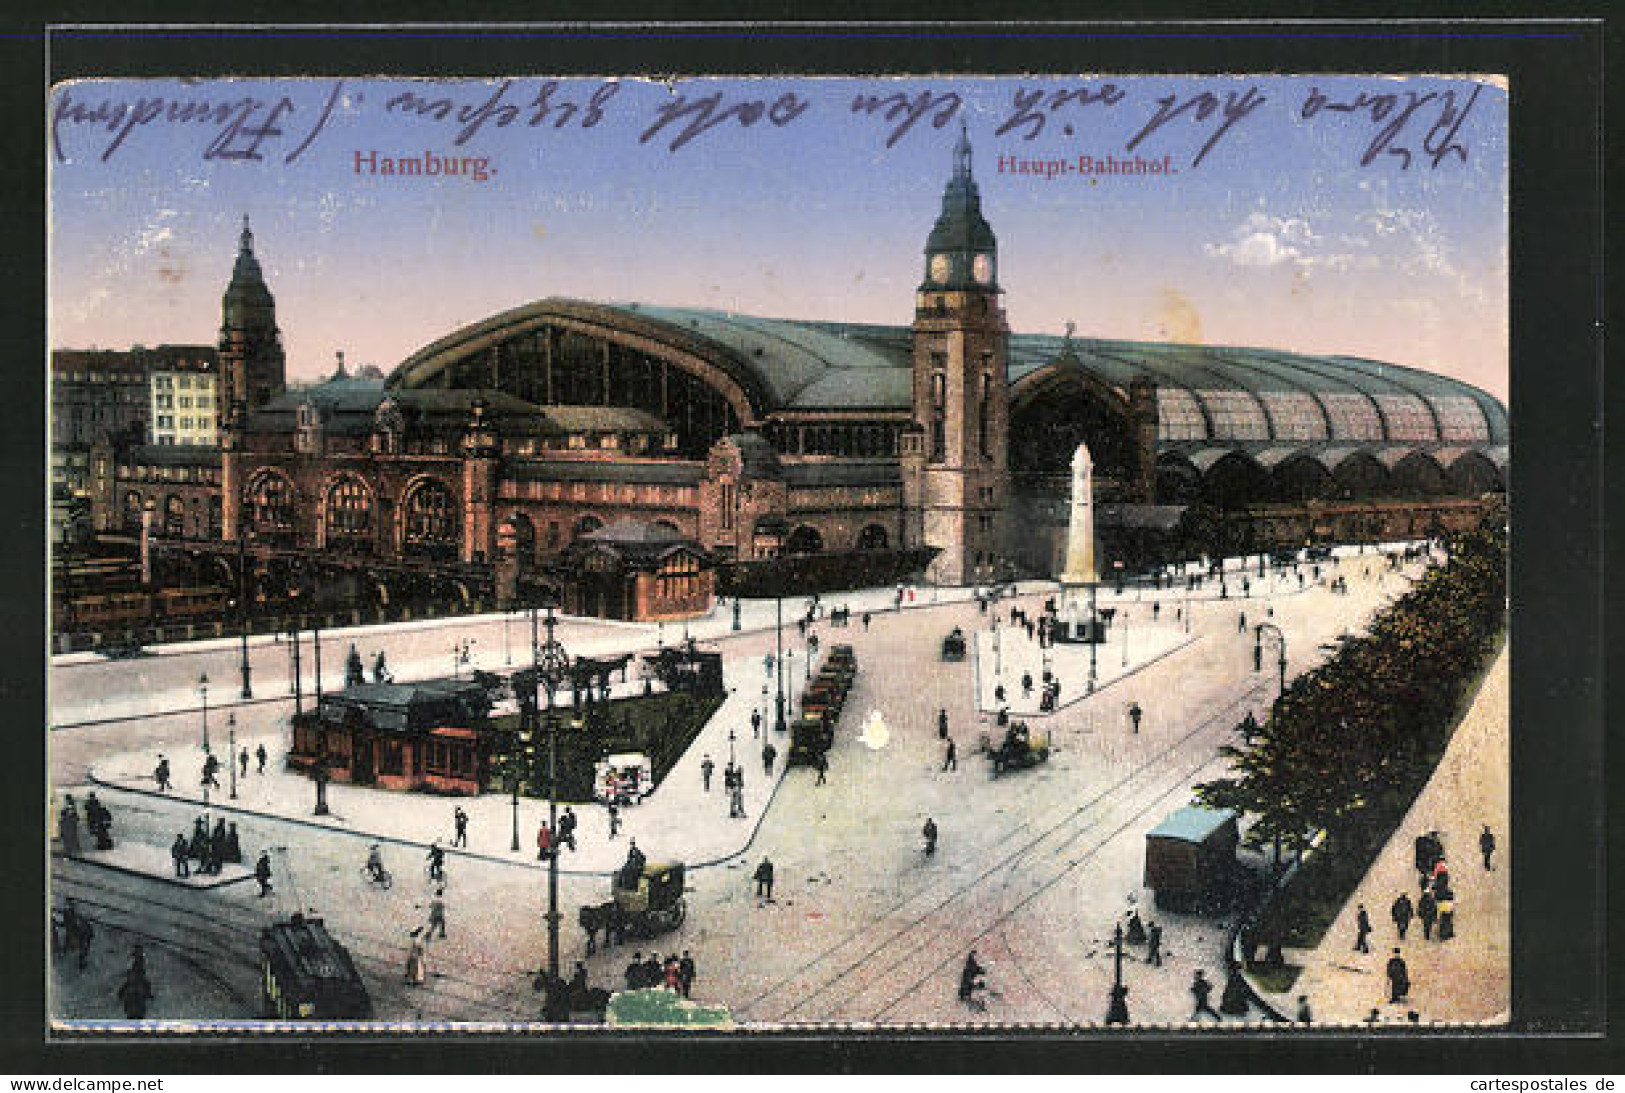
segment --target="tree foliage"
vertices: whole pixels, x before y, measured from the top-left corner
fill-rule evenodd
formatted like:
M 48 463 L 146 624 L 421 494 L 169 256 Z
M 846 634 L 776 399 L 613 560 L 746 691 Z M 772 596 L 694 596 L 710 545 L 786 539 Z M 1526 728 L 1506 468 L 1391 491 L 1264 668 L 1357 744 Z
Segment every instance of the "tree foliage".
M 1450 540 L 1448 562 L 1430 568 L 1403 597 L 1384 610 L 1361 636 L 1343 635 L 1326 662 L 1294 679 L 1249 744 L 1222 749 L 1231 764 L 1229 776 L 1197 787 L 1198 799 L 1211 806 L 1237 809 L 1258 818 L 1248 837 L 1254 846 L 1277 840 L 1294 848 L 1320 829 L 1339 836 L 1387 830 L 1419 792 L 1446 746 L 1466 691 L 1499 638 L 1506 616 L 1505 525 L 1494 521 Z

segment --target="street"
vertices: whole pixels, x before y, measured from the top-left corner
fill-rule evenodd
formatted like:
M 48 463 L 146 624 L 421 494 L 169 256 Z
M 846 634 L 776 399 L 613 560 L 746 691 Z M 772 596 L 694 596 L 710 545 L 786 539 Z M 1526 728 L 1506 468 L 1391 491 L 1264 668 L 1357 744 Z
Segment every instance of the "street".
M 746 603 L 738 633 L 726 608 L 690 625 L 701 646 L 723 651 L 729 700 L 649 801 L 625 811 L 625 831 L 611 843 L 598 806 L 582 806 L 581 849 L 560 861 L 561 971 L 584 960 L 592 985 L 616 990 L 633 951 L 692 952 L 698 966 L 694 999 L 727 1006 L 740 1023 L 1099 1023 L 1112 985 L 1111 930 L 1131 908 L 1165 926 L 1162 968 L 1124 961 L 1135 1023 L 1182 1024 L 1191 1011 L 1187 987 L 1196 968 L 1223 985 L 1223 920 L 1153 910 L 1141 877 L 1145 832 L 1225 768 L 1219 751 L 1248 711 L 1263 719 L 1277 691 L 1272 648 L 1255 672 L 1253 624 L 1267 621 L 1285 634 L 1288 677 L 1316 663 L 1336 636 L 1353 630 L 1407 582 L 1368 556 L 1348 555 L 1340 565 L 1351 593 L 1254 576 L 1253 597 L 1103 589 L 1099 601 L 1129 615 L 1132 634 L 1166 629 L 1168 640 L 1100 651 L 1113 665 L 1092 694 L 1070 673 L 1056 714 L 1024 716 L 1054 747 L 1047 763 L 994 777 L 978 741 L 999 732 L 976 692 L 995 669 L 979 647 L 962 662 L 942 661 L 940 639 L 954 626 L 981 635 L 992 623 L 961 590 L 920 590 L 907 610 L 895 611 L 893 589 L 825 597 L 825 607 L 854 604 L 850 627 L 814 626 L 822 644 L 852 643 L 860 666 L 821 785 L 810 767 L 764 773 L 748 713 L 767 706 L 763 657 L 776 649 L 772 601 Z M 284 650 L 256 648 L 255 702 L 236 700 L 235 647 L 56 668 L 51 767 L 57 801 L 94 790 L 116 816 L 115 837 L 165 847 L 205 811 L 196 789 L 201 710 L 187 684 L 204 671 L 225 692 L 208 709 L 215 748 L 224 748 L 228 715 L 239 742 L 270 742 L 267 774 L 248 770 L 235 802 L 213 790 L 209 813 L 238 823 L 246 861 L 270 850 L 274 892 L 260 899 L 252 879 L 198 890 L 84 861 L 52 860 L 53 907 L 73 896 L 99 931 L 90 969 L 59 960 L 53 972 L 53 1016 L 74 1021 L 118 1016 L 113 990 L 135 940 L 154 950 L 154 1017 L 232 1022 L 259 1016 L 258 930 L 275 916 L 318 914 L 355 959 L 381 1021 L 534 1022 L 541 1003 L 530 982 L 546 959 L 546 878 L 532 841 L 546 801 L 520 803 L 521 852 L 509 851 L 510 802 L 500 794 L 460 801 L 472 817 L 470 847 L 447 854 L 446 938 L 427 943 L 427 982 L 409 987 L 403 971 L 413 929 L 424 925 L 436 886 L 425 873 L 428 842 L 450 843 L 453 799 L 332 785 L 333 817 L 311 817 L 309 782 L 280 770 L 290 710 Z M 604 900 L 629 837 L 651 858 L 689 862 L 687 919 L 679 930 L 587 956 L 575 908 Z M 528 641 L 528 625 L 516 617 L 507 654 L 501 618 L 367 631 L 354 639 L 364 658 L 384 647 L 398 679 L 450 674 L 453 634 L 473 639 L 473 664 L 498 669 Z M 682 640 L 682 625 L 661 628 L 565 619 L 558 633 L 573 655 L 645 649 Z M 704 753 L 724 764 L 730 731 L 747 778 L 747 817 L 729 819 L 720 783 L 704 791 L 697 767 Z M 999 604 L 1006 686 L 1029 638 L 1006 623 L 1013 603 L 1035 616 L 1056 586 L 1039 585 Z M 973 948 L 988 971 L 984 1005 L 970 1008 L 955 998 L 959 969 Z M 806 647 L 792 622 L 805 601 L 785 601 L 785 668 L 804 676 Z M 324 632 L 324 685 L 338 686 L 351 635 Z M 385 892 L 361 875 L 370 845 L 379 843 L 396 885 Z M 175 792 L 158 795 L 148 774 L 160 751 L 175 761 Z M 764 857 L 777 869 L 772 900 L 756 898 L 750 877 Z M 944 771 L 937 710 L 946 710 L 958 769 Z M 925 855 L 919 830 L 929 816 L 941 831 L 937 852 Z M 882 741 L 859 737 L 877 715 L 888 731 Z M 95 716 L 106 706 L 144 712 L 112 721 Z

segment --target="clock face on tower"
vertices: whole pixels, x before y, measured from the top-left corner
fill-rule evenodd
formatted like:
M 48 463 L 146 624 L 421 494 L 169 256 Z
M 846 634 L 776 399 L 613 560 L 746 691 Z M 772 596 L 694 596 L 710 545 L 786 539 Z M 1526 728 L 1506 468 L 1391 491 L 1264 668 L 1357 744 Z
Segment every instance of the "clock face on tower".
M 976 281 L 983 284 L 992 283 L 994 270 L 993 257 L 988 254 L 979 254 L 975 256 L 973 267 L 973 275 Z
M 943 254 L 937 254 L 931 257 L 930 266 L 930 276 L 933 281 L 944 283 L 949 279 L 950 267 L 950 260 L 948 256 Z

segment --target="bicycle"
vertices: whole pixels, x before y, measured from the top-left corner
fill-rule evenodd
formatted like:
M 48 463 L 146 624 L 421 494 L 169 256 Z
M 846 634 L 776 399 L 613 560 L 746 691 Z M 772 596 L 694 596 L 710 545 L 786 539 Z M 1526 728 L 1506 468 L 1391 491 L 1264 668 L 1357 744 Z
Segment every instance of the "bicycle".
M 389 890 L 393 884 L 393 875 L 385 868 L 380 866 L 376 872 L 368 865 L 363 865 L 360 870 L 361 877 L 366 883 L 384 890 Z

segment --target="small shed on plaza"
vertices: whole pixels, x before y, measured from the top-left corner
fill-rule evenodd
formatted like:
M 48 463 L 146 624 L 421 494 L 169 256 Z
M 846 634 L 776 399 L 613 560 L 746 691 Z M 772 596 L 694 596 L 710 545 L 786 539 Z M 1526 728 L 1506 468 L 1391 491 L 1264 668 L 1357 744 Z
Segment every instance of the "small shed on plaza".
M 488 721 L 492 703 L 486 687 L 477 680 L 438 680 L 413 683 L 363 683 L 321 697 L 316 712 L 295 721 L 288 764 L 295 769 L 313 772 L 319 761 L 331 780 L 394 789 L 474 795 L 481 791 L 488 765 L 498 748 L 498 732 Z
M 1222 892 L 1234 878 L 1239 837 L 1238 814 L 1230 809 L 1211 809 L 1195 805 L 1179 808 L 1146 834 L 1144 884 L 1153 890 L 1158 907 L 1181 908 Z

